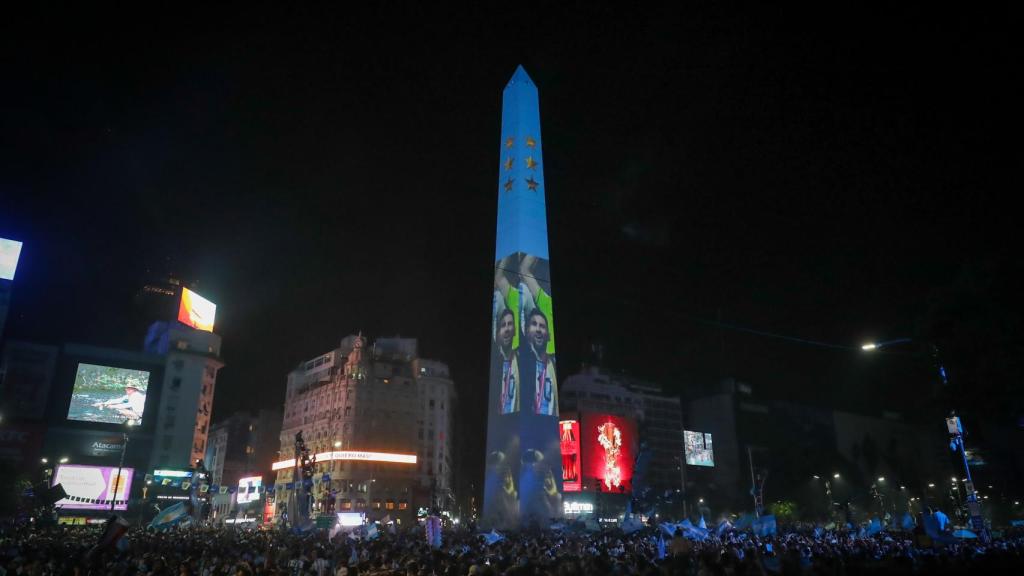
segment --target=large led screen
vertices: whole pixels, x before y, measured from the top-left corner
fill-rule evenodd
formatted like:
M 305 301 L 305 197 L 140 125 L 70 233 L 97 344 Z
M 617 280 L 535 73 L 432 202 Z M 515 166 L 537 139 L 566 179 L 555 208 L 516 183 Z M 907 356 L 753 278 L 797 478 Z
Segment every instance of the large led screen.
M 260 500 L 259 492 L 262 481 L 262 476 L 256 476 L 254 477 L 248 477 L 240 478 L 236 495 L 236 503 L 241 504 Z
M 60 484 L 68 497 L 57 502 L 55 506 L 70 510 L 110 510 L 110 499 L 115 501 L 114 510 L 126 510 L 133 476 L 133 468 L 121 468 L 119 476 L 117 467 L 74 465 L 66 464 L 57 466 L 53 480 L 53 485 Z
M 563 471 L 559 437 L 558 404 L 553 313 L 548 260 L 518 252 L 496 261 L 491 324 L 491 349 L 488 466 L 485 482 L 487 524 L 497 526 L 514 526 L 531 518 L 544 521 L 562 515 L 561 495 Z
M 628 418 L 606 414 L 590 414 L 584 413 L 580 427 L 583 479 L 586 484 L 604 492 L 631 492 L 634 462 L 637 440 L 635 423 Z
M 687 465 L 713 467 L 714 463 L 712 441 L 712 434 L 692 431 L 684 431 L 684 438 L 685 460 Z
M 178 321 L 195 329 L 212 332 L 214 326 L 214 322 L 216 310 L 216 305 L 212 302 L 183 286 L 178 315 Z
M 146 403 L 146 397 L 150 373 L 146 371 L 81 363 L 78 366 L 67 417 L 68 420 L 102 423 L 141 425 Z
M 581 472 L 579 430 L 579 420 L 561 420 L 560 425 L 560 447 L 562 458 L 562 470 L 563 492 L 576 492 L 581 490 Z
M 21 242 L 3 238 L 0 238 L 0 279 L 9 280 L 13 280 L 19 259 L 22 246 Z

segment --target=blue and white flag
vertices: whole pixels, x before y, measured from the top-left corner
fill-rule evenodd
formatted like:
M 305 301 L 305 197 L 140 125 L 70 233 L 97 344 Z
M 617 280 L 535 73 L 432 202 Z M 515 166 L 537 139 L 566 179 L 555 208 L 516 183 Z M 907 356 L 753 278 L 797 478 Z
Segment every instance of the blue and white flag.
M 666 546 L 663 534 L 662 536 L 660 533 L 657 544 L 657 560 L 663 560 L 666 555 Z
M 707 526 L 704 518 L 701 514 L 700 520 L 698 524 L 698 528 L 706 530 Z
M 376 524 L 370 524 L 367 530 L 366 535 L 366 539 L 371 540 L 375 539 L 380 535 Z
M 872 518 L 870 522 L 865 531 L 866 536 L 873 536 L 879 533 L 883 530 L 883 526 L 881 522 L 878 518 Z
M 492 545 L 504 539 L 504 536 L 503 536 L 495 530 L 492 529 L 491 533 L 486 533 L 482 535 L 487 545 Z
M 167 530 L 185 520 L 188 516 L 188 509 L 184 502 L 178 502 L 162 510 L 154 517 L 149 526 L 156 530 Z

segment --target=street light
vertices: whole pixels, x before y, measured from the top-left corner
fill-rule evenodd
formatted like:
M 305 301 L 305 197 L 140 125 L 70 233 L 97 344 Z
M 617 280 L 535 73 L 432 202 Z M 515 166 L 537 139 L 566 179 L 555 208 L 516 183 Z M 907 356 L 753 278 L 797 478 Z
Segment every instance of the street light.
M 69 460 L 69 458 L 65 456 L 59 459 L 59 463 L 64 464 L 68 462 Z
M 863 344 L 860 348 L 864 351 L 874 351 L 881 348 L 892 345 L 902 343 L 911 342 L 911 338 L 900 338 L 891 340 L 879 342 L 871 342 Z
M 48 459 L 44 457 L 40 459 L 42 464 L 46 464 L 48 463 Z
M 833 474 L 833 478 L 838 479 L 840 478 L 840 474 L 837 472 Z
M 885 477 L 883 476 L 881 476 L 877 478 L 878 483 L 879 482 L 883 482 L 885 481 Z
M 817 480 L 821 478 L 817 475 L 813 475 L 813 479 Z
M 933 483 L 929 483 L 928 486 L 930 488 L 934 488 L 935 486 L 935 484 Z

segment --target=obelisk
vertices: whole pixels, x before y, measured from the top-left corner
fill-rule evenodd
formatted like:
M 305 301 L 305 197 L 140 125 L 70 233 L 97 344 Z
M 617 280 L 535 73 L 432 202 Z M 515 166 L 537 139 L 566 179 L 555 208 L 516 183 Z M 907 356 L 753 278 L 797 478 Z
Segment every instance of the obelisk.
M 550 519 L 562 517 L 562 479 L 558 424 L 558 395 L 555 368 L 555 326 L 552 307 L 538 91 L 525 70 L 520 65 L 504 89 L 498 172 L 498 208 L 494 284 L 491 317 L 491 353 L 483 524 L 492 527 L 513 528 L 536 523 L 545 527 Z

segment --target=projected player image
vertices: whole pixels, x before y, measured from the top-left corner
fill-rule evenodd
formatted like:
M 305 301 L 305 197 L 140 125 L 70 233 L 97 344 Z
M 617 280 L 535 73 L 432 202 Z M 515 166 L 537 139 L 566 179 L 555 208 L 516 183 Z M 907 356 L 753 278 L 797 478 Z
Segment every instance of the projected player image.
M 684 431 L 684 444 L 686 464 L 697 466 L 713 467 L 714 463 L 712 441 L 712 435 L 707 433 L 688 431 Z
M 216 311 L 216 305 L 212 302 L 183 286 L 178 315 L 178 321 L 195 329 L 212 332 L 214 326 L 214 322 Z
M 492 317 L 492 382 L 500 382 L 499 401 L 502 415 L 525 409 L 540 415 L 558 416 L 557 381 L 555 373 L 555 347 L 553 313 L 547 261 L 528 254 L 516 253 L 496 262 Z
M 22 248 L 22 242 L 12 240 L 3 238 L 0 238 L 0 279 L 9 280 L 13 280 L 16 270 Z
M 141 425 L 145 406 L 150 373 L 146 371 L 80 363 L 78 366 L 70 404 L 67 416 L 68 420 L 102 423 Z

